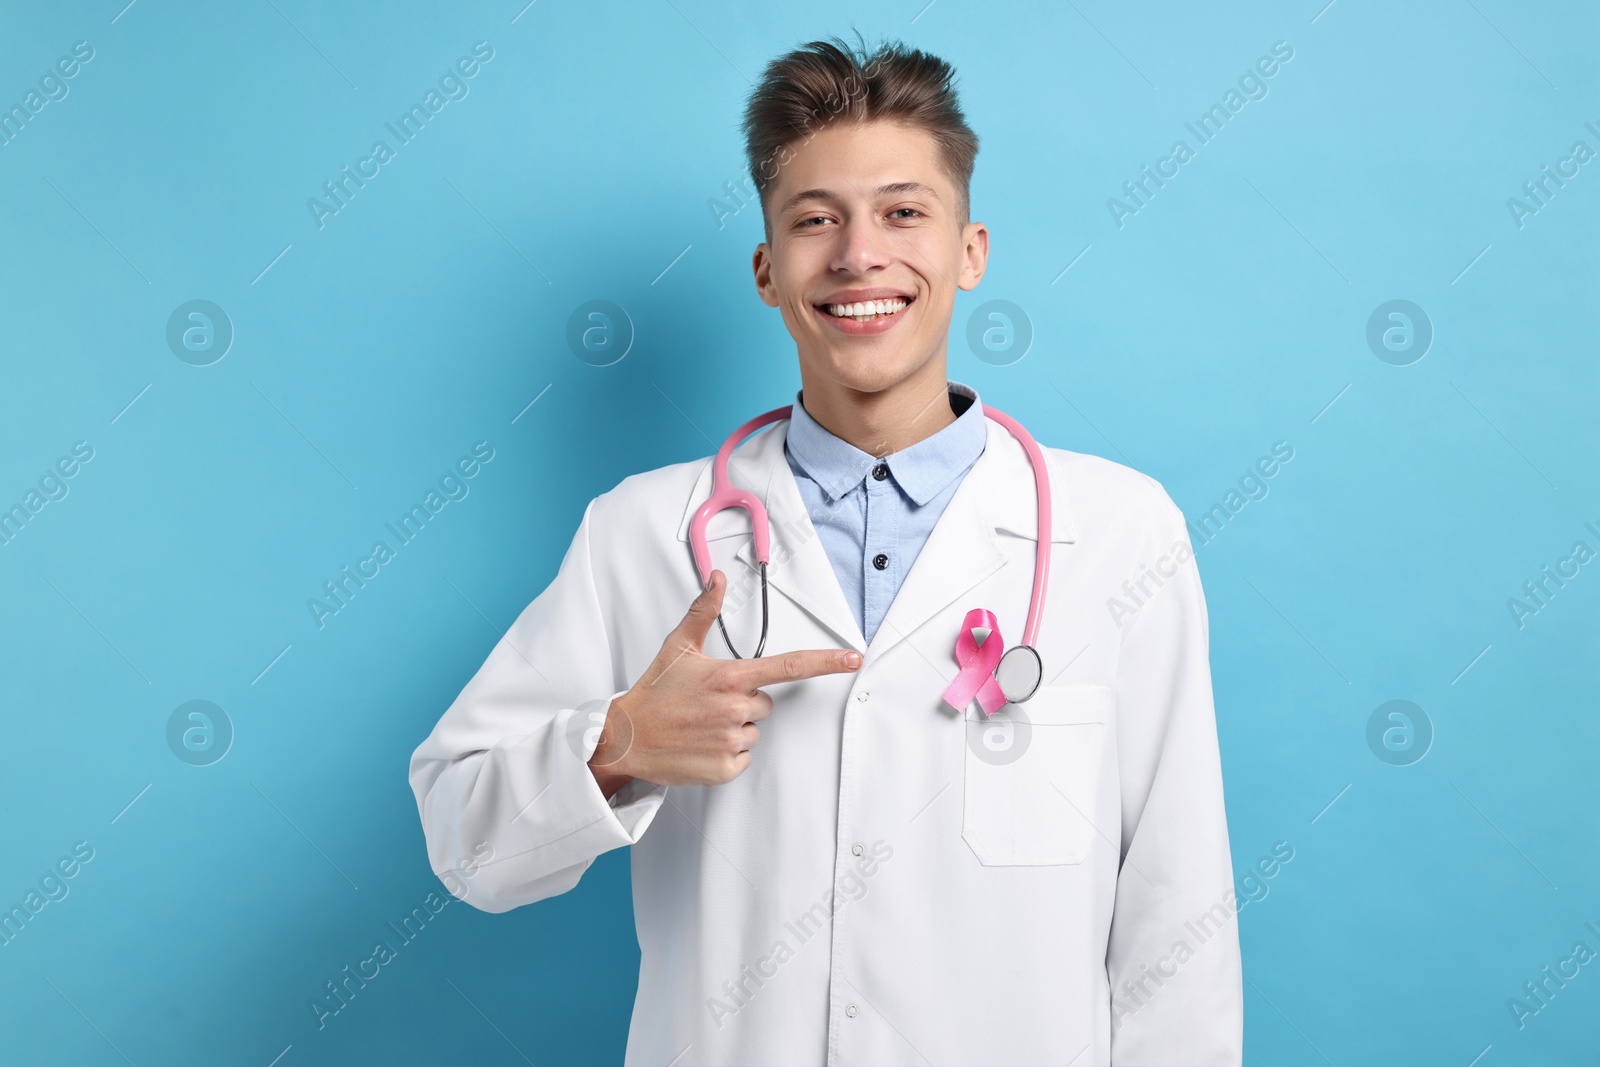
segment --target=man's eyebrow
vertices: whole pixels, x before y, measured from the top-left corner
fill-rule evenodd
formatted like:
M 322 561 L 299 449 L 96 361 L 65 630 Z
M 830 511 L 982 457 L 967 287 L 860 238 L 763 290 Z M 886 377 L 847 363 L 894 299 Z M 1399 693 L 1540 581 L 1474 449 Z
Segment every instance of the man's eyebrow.
M 940 199 L 935 189 L 922 183 L 911 181 L 884 184 L 876 190 L 875 196 L 880 197 L 913 194 L 927 195 L 936 200 Z M 788 199 L 779 210 L 780 214 L 786 213 L 800 204 L 811 201 L 836 202 L 841 198 L 830 189 L 816 188 L 797 193 Z

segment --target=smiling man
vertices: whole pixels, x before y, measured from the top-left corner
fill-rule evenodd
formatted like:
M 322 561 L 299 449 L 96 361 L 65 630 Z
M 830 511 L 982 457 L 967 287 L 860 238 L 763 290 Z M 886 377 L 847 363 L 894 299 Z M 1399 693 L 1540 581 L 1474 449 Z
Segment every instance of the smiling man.
M 767 229 L 752 263 L 760 299 L 779 310 L 796 347 L 802 389 L 768 429 L 726 449 L 729 479 L 770 515 L 771 564 L 757 562 L 749 515 L 721 510 L 704 531 L 711 579 L 702 586 L 691 550 L 696 514 L 712 494 L 711 458 L 636 474 L 590 502 L 555 579 L 524 611 L 412 757 L 410 772 L 434 872 L 474 907 L 497 913 L 570 891 L 601 852 L 630 845 L 640 963 L 627 1064 L 1239 1064 L 1242 999 L 1236 913 L 1211 687 L 1205 602 L 1182 515 L 1158 484 L 1124 465 L 1056 448 L 1029 451 L 1022 432 L 947 375 L 947 342 L 956 291 L 975 288 L 987 267 L 988 229 L 969 219 L 968 189 L 978 141 L 960 112 L 948 63 L 893 44 L 869 54 L 836 41 L 811 43 L 770 63 L 746 108 L 746 146 Z M 1039 673 L 1027 695 L 997 686 L 990 652 L 1018 645 L 1037 601 Z M 1138 590 L 1132 617 L 1105 606 Z
M 988 230 L 967 220 L 966 180 L 945 173 L 951 163 L 969 173 L 978 145 L 969 132 L 951 162 L 942 160 L 935 140 L 926 129 L 895 119 L 834 125 L 810 136 L 779 175 L 780 201 L 766 185 L 768 239 L 754 253 L 755 280 L 763 302 L 779 308 L 799 351 L 805 410 L 822 426 L 840 427 L 842 439 L 881 457 L 908 447 L 950 424 L 955 416 L 946 399 L 945 352 L 956 289 L 971 290 L 981 279 L 988 256 Z M 752 106 L 750 135 L 756 155 L 768 153 L 762 138 L 773 138 L 788 118 L 760 113 L 781 108 L 780 101 L 758 99 Z

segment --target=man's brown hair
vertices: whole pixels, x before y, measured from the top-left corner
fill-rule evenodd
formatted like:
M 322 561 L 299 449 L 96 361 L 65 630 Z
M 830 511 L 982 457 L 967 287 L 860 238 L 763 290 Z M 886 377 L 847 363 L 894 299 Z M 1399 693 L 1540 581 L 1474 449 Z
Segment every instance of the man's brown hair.
M 958 102 L 954 67 L 940 58 L 895 42 L 882 43 L 869 57 L 862 43 L 853 49 L 838 37 L 808 43 L 770 62 L 747 102 L 743 130 L 751 175 L 760 196 L 769 241 L 771 234 L 767 213 L 769 192 L 782 166 L 792 158 L 794 143 L 834 123 L 892 120 L 922 129 L 933 136 L 942 165 L 958 191 L 960 222 L 969 222 L 971 180 L 979 139 L 967 124 Z

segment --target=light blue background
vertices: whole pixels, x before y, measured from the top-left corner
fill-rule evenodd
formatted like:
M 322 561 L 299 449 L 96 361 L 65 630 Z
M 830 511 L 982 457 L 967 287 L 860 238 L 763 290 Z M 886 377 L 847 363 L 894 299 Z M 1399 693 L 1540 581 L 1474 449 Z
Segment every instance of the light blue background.
M 96 855 L 0 954 L 0 1060 L 32 1064 L 620 1063 L 637 973 L 625 851 L 603 855 L 574 892 L 500 917 L 452 904 L 321 1032 L 306 1003 L 439 884 L 428 870 L 406 760 L 512 620 L 552 577 L 587 501 L 634 471 L 706 455 L 732 426 L 793 396 L 799 373 L 781 319 L 753 295 L 748 259 L 762 232 L 754 205 L 718 226 L 707 203 L 744 174 L 737 127 L 749 81 L 782 49 L 833 32 L 898 37 L 952 60 L 981 146 L 971 198 L 994 238 L 988 278 L 956 305 L 949 369 L 1048 443 L 1126 461 L 1158 479 L 1194 519 L 1280 440 L 1295 456 L 1198 556 L 1210 610 L 1216 701 L 1236 870 L 1288 840 L 1296 855 L 1241 914 L 1248 1063 L 1445 1065 L 1591 1062 L 1600 1039 L 1600 964 L 1590 964 L 1519 1031 L 1506 1002 L 1600 925 L 1596 675 L 1600 563 L 1590 563 L 1519 630 L 1506 601 L 1600 526 L 1595 370 L 1598 161 L 1518 228 L 1505 203 L 1580 140 L 1600 151 L 1595 8 L 1582 3 L 1264 4 L 958 3 L 737 5 L 703 2 L 346 5 L 259 0 L 233 5 L 117 0 L 11 7 L 0 43 L 0 101 L 9 107 L 79 39 L 96 55 L 0 154 L 0 296 L 4 325 L 0 505 L 11 506 L 79 439 L 96 455 L 0 554 L 5 759 L 0 904 L 16 903 L 77 840 Z M 496 457 L 399 557 L 319 631 L 305 603 L 481 439 Z M 480 39 L 495 58 L 324 227 L 305 204 Z M 1280 39 L 1295 57 L 1147 206 L 1118 229 L 1105 203 L 1178 137 Z M 623 306 L 637 334 L 627 358 L 597 369 L 567 349 L 568 315 L 597 297 Z M 167 717 L 191 698 L 219 703 L 237 732 L 223 761 L 194 768 L 167 748 Z M 225 359 L 195 368 L 167 349 L 167 317 L 192 298 L 219 303 L 237 333 Z M 1422 305 L 1437 335 L 1421 362 L 1393 367 L 1366 346 L 1367 317 L 1392 298 Z M 1025 359 L 996 367 L 965 345 L 967 316 L 991 298 L 1023 307 L 1036 336 Z M 1367 718 L 1391 698 L 1415 701 L 1436 731 L 1425 759 L 1392 767 L 1367 747 Z

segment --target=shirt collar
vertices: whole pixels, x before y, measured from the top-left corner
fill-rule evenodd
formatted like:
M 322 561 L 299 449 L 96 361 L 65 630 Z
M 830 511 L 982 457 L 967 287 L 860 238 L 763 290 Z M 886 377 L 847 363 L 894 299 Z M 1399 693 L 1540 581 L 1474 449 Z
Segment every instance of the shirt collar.
M 807 475 L 813 479 L 832 502 L 859 485 L 877 463 L 886 463 L 898 486 L 920 507 L 942 491 L 959 474 L 968 469 L 984 449 L 988 437 L 982 404 L 975 390 L 960 382 L 948 381 L 948 395 L 971 398 L 970 406 L 949 425 L 908 447 L 879 459 L 834 435 L 814 420 L 802 405 L 803 390 L 797 392 L 785 441 L 792 456 Z

